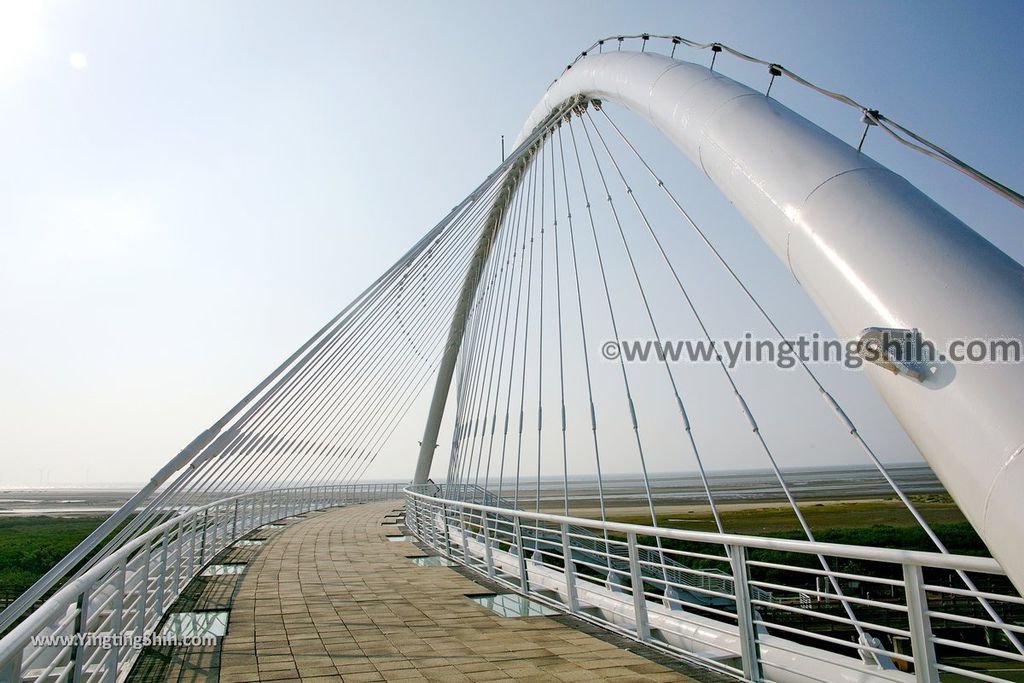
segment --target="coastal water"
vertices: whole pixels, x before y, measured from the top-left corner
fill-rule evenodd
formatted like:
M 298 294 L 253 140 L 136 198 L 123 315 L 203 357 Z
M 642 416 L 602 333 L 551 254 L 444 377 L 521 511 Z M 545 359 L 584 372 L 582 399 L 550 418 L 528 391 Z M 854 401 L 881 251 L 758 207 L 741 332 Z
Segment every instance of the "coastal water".
M 782 471 L 783 481 L 798 500 L 829 499 L 858 499 L 891 496 L 893 492 L 892 486 L 874 467 L 854 466 L 794 468 Z M 711 472 L 707 474 L 708 484 L 715 501 L 723 503 L 769 502 L 786 498 L 782 486 L 774 472 L 768 469 Z M 671 502 L 675 504 L 697 504 L 708 501 L 703 481 L 697 473 L 655 474 L 649 477 L 649 485 L 654 502 Z M 924 464 L 887 465 L 888 474 L 904 492 L 911 495 L 943 493 L 944 489 L 930 468 Z M 646 501 L 646 488 L 641 475 L 614 475 L 603 478 L 603 488 L 606 499 L 621 503 Z M 570 500 L 593 499 L 597 486 L 596 478 L 570 479 L 568 488 Z M 557 480 L 542 480 L 541 491 L 542 498 L 561 498 L 564 494 L 565 482 Z
M 49 515 L 66 516 L 110 514 L 134 493 L 135 489 L 101 488 L 25 489 L 0 489 L 0 516 L 27 515 Z M 873 467 L 836 466 L 828 467 L 791 469 L 784 472 L 785 483 L 800 500 L 885 497 L 892 494 L 892 488 Z M 716 502 L 740 502 L 783 500 L 782 488 L 771 470 L 714 471 L 707 476 Z M 678 504 L 699 504 L 707 500 L 702 481 L 697 473 L 660 473 L 649 476 L 649 483 L 654 501 Z M 944 489 L 926 464 L 889 465 L 887 471 L 907 494 L 941 493 Z M 640 475 L 607 475 L 601 483 L 606 499 L 621 504 L 646 502 L 644 481 Z M 570 477 L 568 484 L 569 499 L 576 502 L 592 500 L 597 496 L 598 482 L 595 476 Z M 561 500 L 566 484 L 561 478 L 541 478 L 541 497 L 546 500 Z M 521 486 L 521 495 L 533 497 L 535 490 L 532 481 Z M 500 485 L 504 493 L 510 494 L 515 483 L 507 479 Z M 491 482 L 489 488 L 497 490 L 498 482 Z

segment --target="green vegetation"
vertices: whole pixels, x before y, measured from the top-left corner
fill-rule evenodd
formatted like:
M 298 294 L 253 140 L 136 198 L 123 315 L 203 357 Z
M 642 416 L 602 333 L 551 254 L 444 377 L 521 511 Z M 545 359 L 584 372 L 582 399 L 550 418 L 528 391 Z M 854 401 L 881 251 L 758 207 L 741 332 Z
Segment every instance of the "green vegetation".
M 0 587 L 6 593 L 21 593 L 47 571 L 105 520 L 107 516 L 96 516 L 65 518 L 45 516 L 25 517 L 0 517 Z
M 882 500 L 859 500 L 801 504 L 801 511 L 816 536 L 834 531 L 848 531 L 873 528 L 881 524 L 900 529 L 917 529 L 918 525 L 911 514 L 897 498 Z M 802 538 L 798 521 L 791 509 L 784 503 L 768 503 L 761 507 L 741 507 L 722 506 L 720 512 L 726 533 L 783 537 L 792 532 L 798 534 L 792 538 Z M 946 495 L 933 494 L 925 496 L 913 496 L 911 501 L 932 527 L 967 525 L 966 519 L 952 500 Z M 711 511 L 681 512 L 668 512 L 658 516 L 659 525 L 663 527 L 703 531 L 716 531 Z M 646 525 L 650 523 L 649 515 L 616 515 L 613 508 L 610 517 L 613 521 Z M 957 532 L 953 537 L 958 538 L 962 535 Z
M 900 501 L 893 498 L 885 500 L 859 500 L 801 504 L 801 510 L 818 542 L 907 550 L 936 551 L 935 546 Z M 912 502 L 952 554 L 989 555 L 985 545 L 949 496 L 935 494 L 912 497 Z M 764 507 L 723 507 L 720 512 L 726 532 L 730 533 L 799 540 L 806 538 L 793 511 L 784 504 L 766 503 Z M 659 525 L 666 527 L 703 531 L 716 531 L 710 511 L 677 511 L 659 515 Z M 759 550 L 750 550 L 747 559 L 797 567 L 817 568 L 820 562 L 815 555 Z M 835 559 L 832 568 L 842 571 L 897 578 L 899 566 Z M 759 568 L 755 573 L 762 579 L 811 587 L 814 579 L 809 575 Z M 668 540 L 663 542 L 663 547 L 689 552 L 721 554 L 721 547 Z M 685 563 L 694 568 L 711 568 L 728 571 L 727 563 L 708 560 L 693 559 Z M 649 517 L 612 514 L 614 521 L 649 525 Z M 652 544 L 654 539 L 643 539 L 645 543 Z

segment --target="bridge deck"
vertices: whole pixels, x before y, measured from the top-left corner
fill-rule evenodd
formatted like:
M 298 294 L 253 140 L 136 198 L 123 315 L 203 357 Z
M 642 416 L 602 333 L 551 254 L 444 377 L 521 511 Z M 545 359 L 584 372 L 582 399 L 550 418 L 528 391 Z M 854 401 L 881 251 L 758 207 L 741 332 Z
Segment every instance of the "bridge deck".
M 416 566 L 407 557 L 425 554 L 411 542 L 388 542 L 384 536 L 398 533 L 396 526 L 381 526 L 385 516 L 398 505 L 397 501 L 353 506 L 313 515 L 272 536 L 253 558 L 234 599 L 220 658 L 221 683 L 253 681 L 364 681 L 417 680 L 450 681 L 531 680 L 569 681 L 617 678 L 636 681 L 688 681 L 711 680 L 703 669 L 686 676 L 681 667 L 669 660 L 625 650 L 611 638 L 572 626 L 579 621 L 569 617 L 503 618 L 466 598 L 467 594 L 482 594 L 490 591 L 451 568 Z

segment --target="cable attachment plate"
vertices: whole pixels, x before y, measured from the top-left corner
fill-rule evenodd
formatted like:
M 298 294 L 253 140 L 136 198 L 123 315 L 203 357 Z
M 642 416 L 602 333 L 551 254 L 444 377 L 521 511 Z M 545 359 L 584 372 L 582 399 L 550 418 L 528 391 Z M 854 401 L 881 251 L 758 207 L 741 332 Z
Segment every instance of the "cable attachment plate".
M 897 374 L 922 383 L 930 374 L 930 369 L 935 360 L 935 349 L 933 344 L 925 340 L 918 329 L 870 327 L 863 330 L 857 342 L 856 354 L 867 361 Z

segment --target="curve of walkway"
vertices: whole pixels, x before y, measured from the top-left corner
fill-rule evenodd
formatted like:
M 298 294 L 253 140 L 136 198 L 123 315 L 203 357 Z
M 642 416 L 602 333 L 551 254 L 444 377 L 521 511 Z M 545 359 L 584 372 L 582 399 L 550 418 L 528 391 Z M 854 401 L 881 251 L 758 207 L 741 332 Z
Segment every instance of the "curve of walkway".
M 231 683 L 262 681 L 317 683 L 332 681 L 388 681 L 397 680 L 464 681 L 532 680 L 541 681 L 625 680 L 634 681 L 721 681 L 718 675 L 702 669 L 690 669 L 647 648 L 595 629 L 571 616 L 504 618 L 466 597 L 495 592 L 450 567 L 417 566 L 408 558 L 428 555 L 410 540 L 394 542 L 385 537 L 402 533 L 394 523 L 400 500 L 335 509 L 290 522 L 288 528 L 270 538 L 250 562 L 232 603 L 228 631 L 220 652 L 220 682 Z

